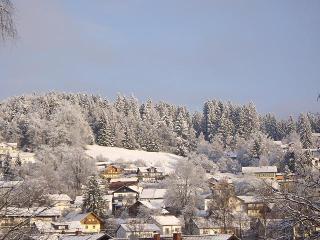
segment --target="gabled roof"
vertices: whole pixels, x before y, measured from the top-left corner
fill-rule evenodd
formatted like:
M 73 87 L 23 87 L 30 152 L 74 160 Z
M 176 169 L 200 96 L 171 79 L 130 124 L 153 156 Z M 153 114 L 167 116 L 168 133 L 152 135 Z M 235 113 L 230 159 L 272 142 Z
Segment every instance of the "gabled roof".
M 66 194 L 52 194 L 48 195 L 48 198 L 52 201 L 67 201 L 71 202 L 73 200 Z
M 91 212 L 85 213 L 71 212 L 69 213 L 63 218 L 64 222 L 79 222 L 83 220 L 89 215 L 91 214 L 95 216 L 95 218 L 97 218 L 101 223 L 102 221 L 95 213 Z
M 253 173 L 276 173 L 277 171 L 277 167 L 275 166 L 262 166 L 260 167 L 242 167 L 242 173 L 252 174 Z
M 156 223 L 157 223 L 162 226 L 172 226 L 172 225 L 176 226 L 180 226 L 181 224 L 180 220 L 176 217 L 171 215 L 164 215 L 166 216 L 160 215 L 162 216 L 152 216 L 152 217 Z
M 239 240 L 240 239 L 232 235 L 228 234 L 219 234 L 217 235 L 194 235 L 182 236 L 182 239 L 187 240 L 237 240 L 235 239 Z
M 142 199 L 163 199 L 167 190 L 168 189 L 162 189 L 150 188 L 146 188 L 142 190 L 140 197 Z
M 235 196 L 244 202 L 245 203 L 255 203 L 262 202 L 262 199 L 256 196 Z
M 129 224 L 121 224 L 118 229 L 121 227 L 127 232 L 133 232 L 137 231 L 142 232 L 159 232 L 160 230 L 160 228 L 154 224 L 140 223 L 131 223 Z
M 53 207 L 53 208 L 40 207 L 38 208 L 23 208 L 7 207 L 9 208 L 5 208 L 0 211 L 0 215 L 6 216 L 19 217 L 33 217 L 31 216 L 38 217 L 57 217 L 61 216 L 61 210 L 58 209 Z
M 138 180 L 138 178 L 136 177 L 131 177 L 129 178 L 115 178 L 110 180 L 110 183 L 123 182 L 137 182 Z
M 134 192 L 138 194 L 140 194 L 141 190 L 142 189 L 137 186 L 121 186 L 121 187 L 114 191 L 112 192 L 114 193 L 119 191 L 123 189 L 126 189 L 130 191 L 128 192 Z
M 61 240 L 95 240 L 106 239 L 110 239 L 111 237 L 104 233 L 101 233 L 97 234 L 88 235 L 76 236 L 66 236 L 62 235 L 58 238 Z

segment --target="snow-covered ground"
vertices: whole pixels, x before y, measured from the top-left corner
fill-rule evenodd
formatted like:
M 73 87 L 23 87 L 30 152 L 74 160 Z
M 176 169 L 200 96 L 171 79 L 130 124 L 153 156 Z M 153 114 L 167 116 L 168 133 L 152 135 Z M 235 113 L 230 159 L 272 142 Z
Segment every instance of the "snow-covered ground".
M 162 168 L 165 173 L 169 173 L 173 171 L 175 164 L 179 159 L 183 159 L 183 157 L 168 153 L 162 152 L 149 152 L 138 150 L 130 150 L 121 148 L 113 147 L 106 147 L 95 145 L 86 145 L 86 153 L 91 157 L 95 158 L 99 156 L 106 158 L 109 162 L 113 163 L 122 162 L 132 163 L 138 160 L 141 160 L 145 162 L 147 166 L 153 166 L 157 167 Z

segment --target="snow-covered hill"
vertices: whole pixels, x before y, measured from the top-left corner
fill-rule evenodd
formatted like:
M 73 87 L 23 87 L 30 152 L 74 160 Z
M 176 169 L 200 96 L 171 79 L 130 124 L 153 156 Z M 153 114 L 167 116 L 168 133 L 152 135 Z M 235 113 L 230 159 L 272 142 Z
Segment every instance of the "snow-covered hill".
M 134 161 L 141 160 L 145 162 L 147 166 L 151 166 L 160 167 L 166 172 L 164 173 L 171 173 L 174 168 L 175 163 L 180 159 L 184 159 L 182 157 L 173 154 L 162 152 L 149 152 L 138 150 L 130 150 L 121 148 L 113 147 L 106 147 L 95 145 L 87 145 L 86 153 L 91 157 L 96 158 L 97 156 L 101 156 L 107 159 L 112 163 L 116 163 L 120 161 L 123 162 L 133 163 Z

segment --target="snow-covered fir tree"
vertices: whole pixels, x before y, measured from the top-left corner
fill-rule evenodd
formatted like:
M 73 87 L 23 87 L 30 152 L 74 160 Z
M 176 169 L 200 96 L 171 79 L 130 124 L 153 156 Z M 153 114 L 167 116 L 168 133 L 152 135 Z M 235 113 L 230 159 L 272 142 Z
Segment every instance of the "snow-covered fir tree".
M 99 186 L 99 184 L 96 177 L 95 176 L 91 176 L 88 181 L 84 195 L 82 210 L 84 212 L 93 212 L 98 215 L 101 216 L 103 215 L 103 211 L 105 204 L 103 198 L 103 194 Z
M 300 137 L 301 142 L 304 148 L 311 148 L 312 146 L 312 131 L 310 122 L 308 118 L 305 114 L 301 114 L 299 117 L 298 122 L 298 130 Z

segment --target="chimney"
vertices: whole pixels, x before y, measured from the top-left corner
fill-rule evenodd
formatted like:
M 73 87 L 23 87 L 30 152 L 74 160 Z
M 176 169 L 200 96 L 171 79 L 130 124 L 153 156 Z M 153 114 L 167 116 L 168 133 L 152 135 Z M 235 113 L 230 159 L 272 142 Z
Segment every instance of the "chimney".
M 153 239 L 154 240 L 160 240 L 160 234 L 159 233 L 155 233 Z
M 173 240 L 182 240 L 182 238 L 181 233 L 173 233 Z

